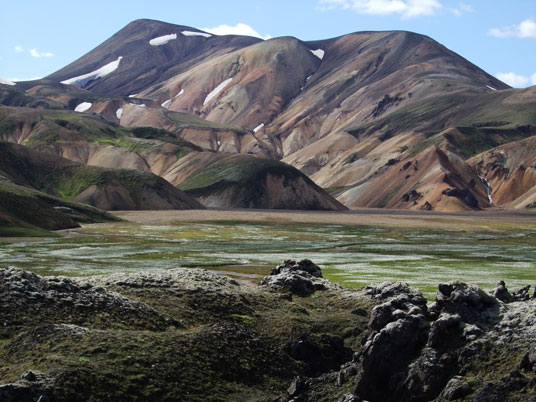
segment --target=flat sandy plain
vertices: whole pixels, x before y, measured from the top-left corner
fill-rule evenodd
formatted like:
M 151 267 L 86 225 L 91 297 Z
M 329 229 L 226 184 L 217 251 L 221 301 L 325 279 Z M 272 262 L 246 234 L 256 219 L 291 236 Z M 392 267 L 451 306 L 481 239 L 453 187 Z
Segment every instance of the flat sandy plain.
M 354 225 L 418 228 L 473 230 L 514 230 L 519 227 L 536 226 L 536 211 L 516 211 L 494 210 L 471 212 L 448 213 L 425 211 L 373 209 L 360 209 L 342 212 L 269 210 L 235 209 L 209 209 L 207 210 L 125 211 L 112 211 L 116 216 L 129 221 L 144 224 L 165 224 L 180 222 L 229 221 L 252 222 L 314 223 L 319 224 Z

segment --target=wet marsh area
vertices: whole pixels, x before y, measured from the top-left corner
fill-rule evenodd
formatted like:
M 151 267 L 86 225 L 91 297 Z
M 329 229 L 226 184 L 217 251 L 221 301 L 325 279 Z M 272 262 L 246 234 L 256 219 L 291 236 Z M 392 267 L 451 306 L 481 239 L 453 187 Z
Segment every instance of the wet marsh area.
M 6 266 L 14 266 L 45 275 L 85 276 L 121 272 L 148 271 L 182 267 L 199 267 L 217 271 L 254 282 L 269 273 L 270 269 L 288 259 L 310 259 L 323 269 L 324 276 L 347 287 L 357 288 L 386 281 L 402 281 L 422 290 L 429 299 L 434 297 L 438 283 L 459 280 L 476 284 L 490 291 L 499 280 L 504 280 L 512 292 L 527 284 L 536 285 L 536 225 L 503 225 L 469 230 L 452 228 L 329 224 L 305 222 L 266 221 L 208 220 L 204 221 L 173 221 L 169 224 L 124 222 L 92 225 L 62 233 L 64 237 L 0 242 L 0 258 Z

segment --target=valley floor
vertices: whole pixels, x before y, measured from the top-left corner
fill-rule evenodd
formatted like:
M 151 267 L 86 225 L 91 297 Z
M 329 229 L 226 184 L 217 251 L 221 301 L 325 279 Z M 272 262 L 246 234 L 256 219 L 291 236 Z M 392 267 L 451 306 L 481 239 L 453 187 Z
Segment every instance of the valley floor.
M 482 230 L 505 230 L 536 225 L 536 211 L 508 211 L 502 210 L 471 212 L 444 213 L 438 212 L 425 212 L 406 210 L 394 210 L 363 208 L 344 212 L 269 210 L 231 209 L 152 211 L 112 211 L 117 216 L 126 220 L 142 224 L 163 224 L 175 222 L 232 221 L 243 221 L 299 223 L 354 225 L 443 229 Z

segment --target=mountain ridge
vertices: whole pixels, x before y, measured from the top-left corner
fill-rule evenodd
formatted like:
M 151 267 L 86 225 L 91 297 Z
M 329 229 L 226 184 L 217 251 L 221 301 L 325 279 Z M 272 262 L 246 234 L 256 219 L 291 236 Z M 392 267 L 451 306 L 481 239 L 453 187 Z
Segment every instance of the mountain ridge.
M 166 129 L 207 151 L 256 154 L 283 161 L 303 171 L 320 186 L 327 188 L 349 207 L 378 207 L 450 209 L 478 209 L 492 207 L 486 200 L 466 203 L 467 199 L 481 200 L 482 187 L 474 180 L 478 172 L 464 161 L 497 146 L 534 135 L 536 123 L 534 91 L 513 89 L 430 37 L 409 31 L 367 31 L 310 41 L 286 36 L 267 40 L 235 35 L 217 36 L 188 26 L 143 19 L 133 21 L 87 54 L 47 78 L 55 86 L 53 100 L 63 102 L 70 110 L 81 107 L 88 113 L 96 113 L 123 127 L 150 126 Z M 437 158 L 434 167 L 448 172 L 445 177 L 462 176 L 455 184 L 457 194 L 471 193 L 457 204 L 437 195 L 437 190 L 446 191 L 444 178 L 439 175 L 433 181 L 421 170 L 412 175 L 413 188 L 409 189 L 422 195 L 415 204 L 403 202 L 406 192 L 393 194 L 376 185 L 381 175 L 397 176 L 392 170 L 424 152 L 422 159 L 435 152 L 429 146 L 436 146 L 448 158 L 459 158 L 459 162 L 443 164 Z M 173 113 L 197 117 L 209 122 L 202 128 L 185 128 L 175 121 Z M 44 93 L 49 83 L 22 83 L 27 92 Z M 83 89 L 76 89 L 61 82 L 73 82 Z M 212 124 L 231 129 L 217 132 Z M 68 99 L 69 90 L 78 95 Z M 382 194 L 378 197 L 370 195 L 378 191 Z

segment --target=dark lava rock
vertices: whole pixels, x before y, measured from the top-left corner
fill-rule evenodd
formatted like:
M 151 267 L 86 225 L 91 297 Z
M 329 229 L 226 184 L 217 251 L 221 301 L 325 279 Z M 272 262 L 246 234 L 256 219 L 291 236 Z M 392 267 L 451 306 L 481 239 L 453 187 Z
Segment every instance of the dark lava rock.
M 360 316 L 365 317 L 368 315 L 367 311 L 363 308 L 362 307 L 358 307 L 351 311 L 351 315 L 352 314 Z
M 506 402 L 506 397 L 502 388 L 494 384 L 490 383 L 486 383 L 475 392 L 471 401 L 474 402 Z
M 427 345 L 432 348 L 441 352 L 444 352 L 460 346 L 464 343 L 463 332 L 465 325 L 460 316 L 456 314 L 454 315 L 444 313 L 432 324 Z
M 527 352 L 523 357 L 521 362 L 519 366 L 520 369 L 529 371 L 534 369 L 536 362 L 536 344 L 531 344 L 528 351 Z
M 297 376 L 293 381 L 290 386 L 287 390 L 287 392 L 291 397 L 295 397 L 299 395 L 304 393 L 307 390 L 308 386 L 307 382 L 304 378 Z
M 365 346 L 360 369 L 356 381 L 356 393 L 365 400 L 381 401 L 387 400 L 398 392 L 407 375 L 409 363 L 417 358 L 427 339 L 429 325 L 422 316 L 406 315 L 408 316 L 389 323 L 372 337 Z
M 450 401 L 460 399 L 470 394 L 472 391 L 471 387 L 466 383 L 466 379 L 461 376 L 453 376 L 447 384 L 437 399 L 437 402 Z
M 497 288 L 493 289 L 491 293 L 494 297 L 501 301 L 506 303 L 513 302 L 514 300 L 513 296 L 509 293 L 504 281 L 501 280 L 497 285 Z
M 37 380 L 37 376 L 31 371 L 27 371 L 21 375 L 21 379 L 24 380 L 31 382 L 33 382 Z
M 288 260 L 284 261 L 284 264 L 278 266 L 271 270 L 270 275 L 277 275 L 283 273 L 284 271 L 295 272 L 305 272 L 309 274 L 314 277 L 322 278 L 321 270 L 318 266 L 308 259 L 305 259 L 297 262 L 294 260 Z
M 455 197 L 461 200 L 470 207 L 475 209 L 478 208 L 478 201 L 471 191 L 469 189 L 465 188 L 461 190 L 456 188 L 450 188 L 443 190 L 443 194 L 451 197 Z
M 526 285 L 518 291 L 512 294 L 514 301 L 528 301 L 530 298 L 529 292 L 531 285 Z
M 273 291 L 284 292 L 289 292 L 303 297 L 308 296 L 318 290 L 324 290 L 334 285 L 322 278 L 321 269 L 315 264 L 309 260 L 305 259 L 297 262 L 293 260 L 286 260 L 283 264 L 278 266 L 272 270 L 270 276 L 265 277 L 259 284 L 261 288 L 263 287 Z
M 4 323 L 0 328 L 0 338 L 6 331 L 14 331 L 25 323 L 33 323 L 37 316 L 42 324 L 49 322 L 61 322 L 79 325 L 97 321 L 99 313 L 106 316 L 116 325 L 134 325 L 149 329 L 166 328 L 171 323 L 146 304 L 131 300 L 118 294 L 97 286 L 80 284 L 71 279 L 62 277 L 45 277 L 29 272 L 14 268 L 0 269 L 0 291 L 2 302 L 0 306 L 0 315 Z
M 460 316 L 464 322 L 469 323 L 488 321 L 495 321 L 499 319 L 498 303 L 497 300 L 478 287 L 469 285 L 465 283 L 455 281 L 445 284 L 438 284 L 439 291 L 436 296 L 437 307 L 442 311 L 452 314 L 456 314 Z
M 343 364 L 350 361 L 353 357 L 353 353 L 352 349 L 345 347 L 343 338 L 322 334 L 318 342 L 308 338 L 299 340 L 288 345 L 286 349 L 287 353 L 294 359 L 306 363 L 307 367 L 306 371 L 308 375 L 318 375 L 324 372 L 338 368 Z

